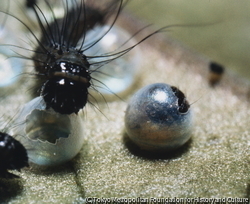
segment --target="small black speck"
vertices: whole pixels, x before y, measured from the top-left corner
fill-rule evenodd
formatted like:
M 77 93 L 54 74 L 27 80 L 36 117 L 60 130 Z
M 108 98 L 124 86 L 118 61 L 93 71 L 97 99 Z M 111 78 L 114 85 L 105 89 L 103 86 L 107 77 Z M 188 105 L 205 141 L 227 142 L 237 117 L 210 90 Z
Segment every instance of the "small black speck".
M 209 66 L 210 71 L 217 74 L 223 74 L 224 72 L 224 67 L 221 65 L 217 63 L 213 62 L 211 62 Z
M 209 65 L 209 71 L 210 71 L 208 80 L 210 85 L 213 87 L 219 83 L 220 82 L 224 72 L 225 71 L 223 66 L 217 63 L 213 62 L 212 61 Z

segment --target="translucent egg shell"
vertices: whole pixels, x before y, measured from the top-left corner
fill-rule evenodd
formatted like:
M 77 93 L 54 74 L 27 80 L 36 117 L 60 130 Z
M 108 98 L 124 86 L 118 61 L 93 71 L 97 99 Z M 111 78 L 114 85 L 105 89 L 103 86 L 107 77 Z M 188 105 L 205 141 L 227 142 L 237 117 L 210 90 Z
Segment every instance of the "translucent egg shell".
M 189 140 L 191 136 L 192 126 L 193 126 L 192 113 L 191 109 L 183 93 L 175 87 L 162 83 L 155 83 L 147 86 L 139 90 L 131 99 L 128 105 L 125 115 L 125 126 L 128 137 L 137 145 L 142 149 L 153 151 L 171 151 L 181 146 Z
M 70 160 L 81 150 L 84 141 L 83 132 L 83 123 L 80 116 L 73 114 L 69 115 L 56 113 L 52 109 L 46 110 L 46 106 L 44 102 L 42 97 L 37 97 L 31 101 L 26 104 L 20 112 L 16 119 L 15 124 L 15 128 L 13 128 L 13 136 L 22 143 L 27 150 L 28 156 L 30 161 L 35 164 L 49 166 L 61 164 Z
M 131 35 L 119 26 L 113 25 L 112 29 L 109 32 L 110 26 L 107 25 L 103 26 L 98 26 L 93 29 L 87 33 L 85 41 L 86 43 L 86 47 L 98 41 L 93 47 L 91 47 L 83 53 L 87 56 L 98 56 L 89 58 L 89 63 L 91 64 L 90 69 L 93 84 L 96 90 L 106 97 L 112 96 L 115 94 L 119 94 L 119 96 L 129 90 L 136 80 L 138 75 L 140 66 L 141 60 L 140 50 L 137 48 L 133 49 L 124 55 L 108 63 L 101 64 L 97 63 L 103 61 L 108 61 L 120 55 L 115 54 L 128 48 L 135 45 L 136 43 L 135 39 L 131 39 Z M 90 93 L 95 94 L 96 92 Z M 105 57 L 105 55 L 109 55 Z M 99 41 L 97 40 L 102 39 Z
M 13 31 L 7 27 L 7 25 L 3 26 L 5 27 L 0 26 L 0 43 L 2 46 L 0 46 L 0 90 L 11 86 L 15 84 L 18 80 L 20 78 L 16 77 L 23 71 L 24 63 L 24 61 L 20 59 L 16 58 L 11 58 L 11 57 L 16 55 L 16 53 L 14 52 L 8 47 L 3 46 L 3 45 L 8 44 L 16 44 L 19 42 L 14 41 L 15 37 L 12 35 Z

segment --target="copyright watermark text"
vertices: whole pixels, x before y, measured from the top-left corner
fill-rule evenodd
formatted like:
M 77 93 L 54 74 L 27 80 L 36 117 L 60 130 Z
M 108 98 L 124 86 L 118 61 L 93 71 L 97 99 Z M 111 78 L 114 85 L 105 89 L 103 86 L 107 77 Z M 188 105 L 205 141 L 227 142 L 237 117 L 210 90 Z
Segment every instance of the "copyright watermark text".
M 107 198 L 101 197 L 103 198 L 93 197 L 88 197 L 86 198 L 85 199 L 86 203 L 105 204 L 117 204 L 121 203 L 128 204 L 153 204 L 157 203 L 161 204 L 184 203 L 182 204 L 195 203 L 202 203 L 207 204 L 205 203 L 218 204 L 245 204 L 249 203 L 249 199 L 247 198 L 235 198 L 231 197 L 219 198 L 205 198 L 201 197 L 191 198 L 176 198 L 178 197 L 170 198 L 152 198 L 154 197 L 148 198 L 143 198 L 139 197 L 135 198 L 117 198 L 115 197 L 111 198 Z

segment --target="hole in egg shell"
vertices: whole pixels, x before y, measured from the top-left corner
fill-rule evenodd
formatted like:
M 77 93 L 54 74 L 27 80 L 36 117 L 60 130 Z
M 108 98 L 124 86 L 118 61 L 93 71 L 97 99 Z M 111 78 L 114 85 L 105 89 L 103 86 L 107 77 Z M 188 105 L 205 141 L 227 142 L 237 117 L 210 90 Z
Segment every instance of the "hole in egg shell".
M 66 115 L 52 114 L 48 112 L 41 110 L 34 109 L 27 117 L 26 120 L 26 132 L 30 134 L 26 136 L 33 140 L 39 140 L 44 142 L 48 142 L 56 145 L 56 141 L 61 138 L 68 138 L 71 132 L 70 130 L 72 129 L 72 125 L 68 116 Z
M 37 97 L 24 105 L 22 109 L 19 113 L 15 120 L 15 127 L 12 131 L 13 137 L 20 141 L 24 146 L 27 150 L 29 161 L 33 163 L 38 165 L 49 166 L 54 166 L 62 164 L 70 160 L 76 156 L 81 149 L 84 142 L 83 122 L 81 117 L 75 114 L 68 115 L 64 115 L 57 113 L 51 109 L 46 110 L 46 105 L 42 97 Z

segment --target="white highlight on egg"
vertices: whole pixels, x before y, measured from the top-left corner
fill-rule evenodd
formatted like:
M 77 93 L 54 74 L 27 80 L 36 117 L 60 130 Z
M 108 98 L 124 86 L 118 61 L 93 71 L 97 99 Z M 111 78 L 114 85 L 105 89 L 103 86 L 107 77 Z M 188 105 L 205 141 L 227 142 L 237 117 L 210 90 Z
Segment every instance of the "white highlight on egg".
M 12 131 L 13 137 L 20 141 L 24 146 L 27 150 L 28 156 L 31 162 L 39 165 L 52 166 L 61 164 L 66 162 L 72 159 L 78 154 L 82 147 L 84 141 L 83 132 L 83 122 L 81 117 L 75 114 L 68 115 L 64 114 L 63 115 L 55 112 L 51 109 L 46 110 L 46 105 L 42 97 L 38 97 L 25 104 L 23 108 L 18 115 L 15 121 L 16 127 Z
M 161 91 L 157 91 L 159 92 L 156 92 L 154 98 L 155 96 L 155 100 L 159 102 L 163 102 L 167 100 L 168 96 L 167 94 Z

